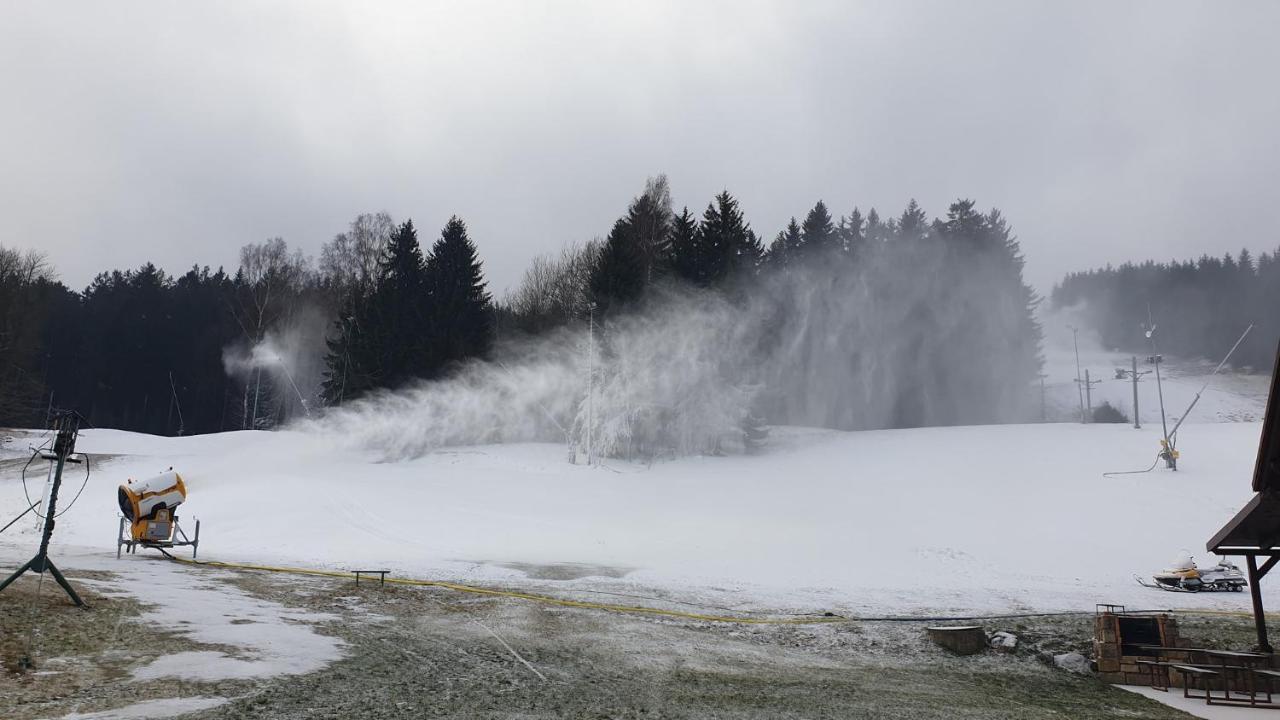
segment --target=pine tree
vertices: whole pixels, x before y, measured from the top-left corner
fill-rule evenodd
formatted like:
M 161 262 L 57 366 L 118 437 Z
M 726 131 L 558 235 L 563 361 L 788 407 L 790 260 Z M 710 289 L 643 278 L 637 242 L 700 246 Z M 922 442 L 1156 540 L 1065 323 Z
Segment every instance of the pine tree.
M 626 218 L 619 218 L 606 240 L 597 265 L 593 271 L 590 283 L 591 295 L 598 310 L 605 315 L 622 310 L 638 302 L 643 294 L 646 283 L 645 255 L 638 243 Z
M 422 370 L 426 377 L 435 376 L 452 365 L 470 358 L 487 356 L 493 344 L 494 310 L 491 297 L 487 290 L 476 248 L 468 236 L 465 222 L 453 215 L 443 229 L 426 262 L 431 314 L 428 320 L 428 332 L 424 334 L 425 346 L 419 355 L 430 364 Z
M 688 282 L 705 286 L 705 281 L 700 272 L 703 261 L 703 251 L 697 219 L 685 207 L 672 221 L 668 246 L 667 262 L 674 275 Z
M 865 238 L 864 219 L 859 209 L 855 207 L 848 217 L 841 219 L 837 232 L 844 250 L 851 255 L 855 256 L 862 252 L 865 244 Z
M 762 252 L 761 244 L 745 221 L 736 199 L 726 191 L 717 195 L 704 212 L 701 227 L 701 232 L 706 252 L 703 274 L 707 285 L 718 285 L 735 276 L 753 273 L 758 266 Z
M 929 225 L 926 213 L 920 207 L 915 199 L 911 199 L 897 222 L 896 231 L 900 239 L 910 241 L 923 239 L 928 232 Z
M 882 221 L 876 209 L 874 207 L 869 210 L 866 218 L 864 236 L 869 244 L 876 245 L 883 243 L 889 238 L 889 229 L 886 224 Z
M 323 397 L 326 402 L 335 403 L 354 398 L 375 388 L 397 386 L 432 368 L 424 352 L 424 338 L 429 336 L 429 313 L 430 291 L 424 258 L 412 221 L 408 220 L 393 233 L 380 261 L 377 281 L 370 298 L 352 298 L 336 321 L 334 338 L 329 339 Z
M 835 249 L 838 239 L 831 215 L 822 201 L 818 201 L 808 214 L 801 228 L 802 243 L 805 254 L 812 256 L 823 256 Z
M 801 229 L 794 216 L 793 216 L 784 230 L 779 233 L 771 243 L 764 262 L 770 267 L 779 270 L 783 270 L 795 264 L 799 259 L 803 242 Z

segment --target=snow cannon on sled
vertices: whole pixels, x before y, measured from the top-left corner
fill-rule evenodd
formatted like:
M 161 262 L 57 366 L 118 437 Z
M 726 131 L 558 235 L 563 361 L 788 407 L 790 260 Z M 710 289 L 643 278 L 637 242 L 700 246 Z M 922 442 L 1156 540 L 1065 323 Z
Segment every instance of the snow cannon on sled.
M 192 546 L 194 556 L 198 549 L 200 522 L 196 520 L 193 537 L 189 538 L 179 525 L 177 515 L 173 512 L 186 500 L 187 492 L 186 486 L 181 476 L 171 468 L 164 473 L 138 481 L 130 479 L 118 488 L 118 501 L 121 513 L 117 543 L 117 558 L 121 553 L 122 548 L 133 554 L 137 547 L 170 548 L 180 546 Z

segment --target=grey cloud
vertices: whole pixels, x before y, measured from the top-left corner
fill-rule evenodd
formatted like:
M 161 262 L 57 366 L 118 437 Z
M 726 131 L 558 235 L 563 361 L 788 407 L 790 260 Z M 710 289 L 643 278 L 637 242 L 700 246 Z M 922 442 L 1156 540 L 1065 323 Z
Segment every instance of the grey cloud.
M 650 174 L 667 172 L 679 203 L 699 209 L 722 187 L 737 193 L 755 229 L 768 237 L 821 198 L 838 213 L 873 205 L 895 215 L 914 196 L 934 215 L 959 195 L 1005 210 L 1023 242 L 1030 279 L 1043 290 L 1066 270 L 1135 258 L 1197 255 L 1280 245 L 1267 217 L 1280 198 L 1280 95 L 1270 89 L 1280 60 L 1280 6 L 1274 3 L 1010 2 L 287 3 L 8 3 L 0 11 L 0 76 L 6 110 L 0 114 L 0 245 L 46 248 L 67 282 L 80 287 L 98 270 L 153 261 L 175 272 L 193 263 L 233 265 L 239 245 L 279 234 L 311 254 L 358 213 L 384 209 L 432 233 L 454 212 L 468 219 L 496 291 L 514 284 L 531 256 L 604 233 Z

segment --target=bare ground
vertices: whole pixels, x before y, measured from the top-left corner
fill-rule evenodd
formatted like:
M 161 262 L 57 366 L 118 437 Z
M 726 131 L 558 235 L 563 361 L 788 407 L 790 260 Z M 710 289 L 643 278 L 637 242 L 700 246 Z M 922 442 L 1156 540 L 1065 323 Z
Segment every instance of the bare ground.
M 311 675 L 213 683 L 130 680 L 130 671 L 167 653 L 196 648 L 191 642 L 128 621 L 142 610 L 136 602 L 87 592 L 90 609 L 75 609 L 48 580 L 39 598 L 34 598 L 35 582 L 24 579 L 0 596 L 1 651 L 7 671 L 0 678 L 0 717 L 24 720 L 108 710 L 151 699 L 203 696 L 232 697 L 230 703 L 182 716 L 202 720 L 229 718 L 849 718 L 1182 718 L 1187 716 L 1130 693 L 1047 666 L 1038 652 L 1086 648 L 1092 618 L 1057 619 L 1004 628 L 1021 632 L 1025 646 L 1016 654 L 954 657 L 924 640 L 923 625 L 739 626 L 623 615 L 464 595 L 442 590 L 349 583 L 327 579 L 225 572 L 224 581 L 276 602 L 342 617 L 317 629 L 348 641 L 347 657 Z M 35 671 L 18 670 L 33 601 L 41 610 Z

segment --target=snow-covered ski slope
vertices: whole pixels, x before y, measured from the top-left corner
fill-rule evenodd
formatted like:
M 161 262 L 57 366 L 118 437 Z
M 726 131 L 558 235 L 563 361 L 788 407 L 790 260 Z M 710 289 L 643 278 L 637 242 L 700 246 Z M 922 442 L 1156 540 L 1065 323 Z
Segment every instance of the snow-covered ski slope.
M 1171 429 L 1208 381 L 1209 385 L 1188 415 L 1187 422 L 1221 422 L 1260 421 L 1263 417 L 1270 378 L 1265 375 L 1236 372 L 1229 364 L 1217 376 L 1209 377 L 1222 358 L 1190 360 L 1184 358 L 1166 357 L 1161 369 L 1167 423 Z M 1078 421 L 1082 396 L 1075 381 L 1077 370 L 1075 348 L 1069 325 L 1074 316 L 1069 314 L 1050 314 L 1043 322 L 1045 333 L 1045 362 L 1042 372 L 1046 375 L 1047 415 L 1049 420 Z M 1107 350 L 1100 346 L 1093 332 L 1081 328 L 1079 335 L 1079 362 L 1081 377 L 1087 369 L 1090 381 L 1097 381 L 1092 390 L 1092 403 L 1095 408 L 1107 401 L 1132 420 L 1133 388 L 1130 380 L 1116 378 L 1116 368 L 1131 370 L 1134 354 Z M 1139 418 L 1142 423 L 1161 423 L 1159 393 L 1150 352 L 1136 353 L 1141 379 L 1139 383 Z M 1221 351 L 1225 355 L 1230 348 L 1225 346 Z
M 755 456 L 687 458 L 644 466 L 615 461 L 602 468 L 570 465 L 560 444 L 459 447 L 403 462 L 383 463 L 330 437 L 287 431 L 165 438 L 108 430 L 87 430 L 78 449 L 115 456 L 97 464 L 82 498 L 58 523 L 54 549 L 114 551 L 117 484 L 174 466 L 190 487 L 182 518 L 203 520 L 202 558 L 340 568 L 385 566 L 404 576 L 638 593 L 641 588 L 674 591 L 678 597 L 742 607 L 902 613 L 951 610 L 1090 609 L 1099 601 L 1146 607 L 1209 607 L 1248 610 L 1248 594 L 1181 595 L 1143 589 L 1131 577 L 1161 568 L 1182 548 L 1204 556 L 1204 541 L 1250 497 L 1249 486 L 1260 426 L 1252 422 L 1188 423 L 1181 432 L 1182 469 L 1106 478 L 1103 472 L 1147 468 L 1158 450 L 1159 426 L 1053 424 L 942 428 L 851 433 L 775 428 L 767 453 Z M 7 518 L 25 506 L 15 464 L 0 464 L 0 504 Z M 38 537 L 31 516 L 0 538 L 4 557 L 18 558 Z M 63 504 L 80 484 L 72 471 Z M 38 472 L 28 485 L 38 494 L 44 477 Z

